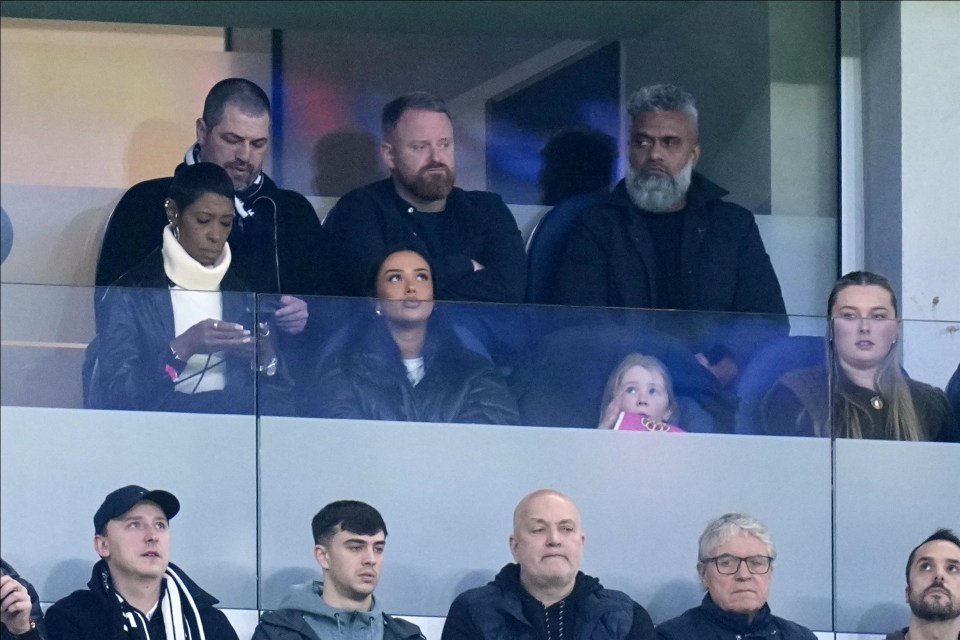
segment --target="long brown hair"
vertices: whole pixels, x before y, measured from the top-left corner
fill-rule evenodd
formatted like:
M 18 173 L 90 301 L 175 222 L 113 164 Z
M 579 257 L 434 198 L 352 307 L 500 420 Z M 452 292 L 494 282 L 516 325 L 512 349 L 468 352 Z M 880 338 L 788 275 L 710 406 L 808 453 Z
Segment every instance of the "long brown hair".
M 897 297 L 889 280 L 881 275 L 865 271 L 854 271 L 843 276 L 835 284 L 828 298 L 827 305 L 828 326 L 827 331 L 828 351 L 827 355 L 830 381 L 830 401 L 833 432 L 836 437 L 862 438 L 864 434 L 863 425 L 870 422 L 869 409 L 857 402 L 840 387 L 839 382 L 843 374 L 834 344 L 834 328 L 833 307 L 840 292 L 850 286 L 878 286 L 889 292 L 896 321 L 900 322 Z M 915 441 L 928 439 L 924 425 L 920 423 L 906 377 L 902 369 L 900 348 L 894 344 L 878 366 L 874 378 L 875 387 L 889 407 L 882 437 L 886 439 Z

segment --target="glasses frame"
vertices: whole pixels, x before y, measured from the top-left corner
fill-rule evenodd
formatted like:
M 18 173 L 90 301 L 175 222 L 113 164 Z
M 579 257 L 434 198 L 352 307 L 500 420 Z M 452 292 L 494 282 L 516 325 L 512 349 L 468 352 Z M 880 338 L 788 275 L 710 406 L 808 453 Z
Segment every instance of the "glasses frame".
M 741 565 L 745 563 L 750 574 L 755 575 L 765 575 L 769 573 L 772 568 L 774 557 L 763 555 L 754 555 L 746 557 L 741 557 L 730 554 L 724 554 L 720 556 L 704 558 L 699 561 L 705 564 L 709 562 L 713 563 L 718 573 L 722 575 L 734 575 L 739 572 Z M 748 561 L 750 558 L 767 558 L 767 569 L 761 572 L 753 571 Z M 735 569 L 731 572 L 721 571 L 718 560 L 723 558 L 732 558 L 738 561 Z

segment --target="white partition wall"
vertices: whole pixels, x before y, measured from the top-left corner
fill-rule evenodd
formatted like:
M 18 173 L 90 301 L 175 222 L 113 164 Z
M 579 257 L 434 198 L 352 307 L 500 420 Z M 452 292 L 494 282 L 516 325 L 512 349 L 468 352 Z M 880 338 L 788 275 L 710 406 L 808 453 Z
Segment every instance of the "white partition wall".
M 93 548 L 93 515 L 109 492 L 130 484 L 171 491 L 181 501 L 181 510 L 171 523 L 171 558 L 201 586 L 216 596 L 225 608 L 257 609 L 257 540 L 256 421 L 254 417 L 74 410 L 4 406 L 0 411 L 0 482 L 2 486 L 2 521 L 0 527 L 3 557 L 36 587 L 43 601 L 51 602 L 86 586 L 98 557 Z

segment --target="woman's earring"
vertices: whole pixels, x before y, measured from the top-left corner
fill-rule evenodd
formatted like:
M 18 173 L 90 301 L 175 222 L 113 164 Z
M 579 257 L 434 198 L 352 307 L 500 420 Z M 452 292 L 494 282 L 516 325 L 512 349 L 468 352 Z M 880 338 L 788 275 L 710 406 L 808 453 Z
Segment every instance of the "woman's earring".
M 380 306 L 379 305 L 375 307 L 375 314 L 378 316 L 382 316 L 382 310 Z
M 173 234 L 175 238 L 179 241 L 179 227 L 174 225 L 173 230 Z

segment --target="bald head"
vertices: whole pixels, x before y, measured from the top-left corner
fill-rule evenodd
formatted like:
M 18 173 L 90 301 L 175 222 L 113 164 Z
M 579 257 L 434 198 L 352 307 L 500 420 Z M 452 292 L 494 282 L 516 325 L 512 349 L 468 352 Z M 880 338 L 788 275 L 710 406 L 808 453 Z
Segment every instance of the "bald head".
M 579 512 L 574 502 L 567 496 L 561 492 L 551 489 L 540 489 L 529 494 L 522 498 L 514 510 L 513 521 L 514 532 L 516 532 L 521 523 L 525 521 L 528 513 L 531 509 L 531 505 L 538 505 L 542 502 L 559 504 L 566 503 L 572 510 L 576 517 L 576 520 L 579 526 L 580 517 Z
M 582 560 L 584 537 L 580 525 L 580 514 L 574 502 L 562 493 L 549 489 L 542 489 L 534 492 L 523 498 L 515 509 L 513 533 L 510 537 L 510 546 L 514 559 L 520 566 L 520 578 L 525 590 L 547 606 L 565 597 L 572 591 Z

